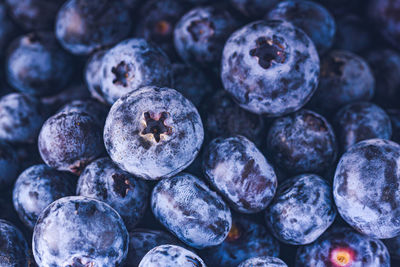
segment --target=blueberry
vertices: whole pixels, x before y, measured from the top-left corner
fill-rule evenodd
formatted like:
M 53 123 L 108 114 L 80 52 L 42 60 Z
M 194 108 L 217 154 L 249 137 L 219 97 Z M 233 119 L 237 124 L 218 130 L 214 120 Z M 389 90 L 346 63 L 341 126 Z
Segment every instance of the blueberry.
M 108 158 L 101 158 L 94 161 L 85 168 L 79 178 L 76 193 L 78 195 L 97 199 L 108 204 L 116 210 L 123 219 L 128 230 L 133 229 L 143 216 L 148 204 L 149 190 L 145 182 L 134 177 L 128 173 L 120 169 Z
M 89 198 L 76 196 L 74 197 L 65 197 L 55 201 L 46 208 L 41 214 L 34 229 L 32 248 L 36 263 L 40 266 L 97 266 L 102 267 L 117 266 L 121 266 L 127 255 L 129 236 L 121 218 L 115 210 L 103 202 Z
M 174 43 L 177 52 L 184 62 L 191 64 L 197 64 L 209 68 L 218 67 L 221 58 L 221 54 L 226 40 L 233 31 L 239 26 L 239 22 L 224 8 L 217 6 L 207 6 L 205 7 L 198 7 L 191 10 L 182 17 L 175 27 L 174 34 Z
M 14 186 L 13 195 L 13 204 L 21 220 L 28 228 L 33 229 L 40 214 L 46 207 L 54 201 L 62 197 L 74 195 L 75 187 L 75 179 L 67 174 L 52 169 L 46 165 L 41 164 L 32 166 L 21 173 L 18 178 Z
M 143 39 L 134 39 L 136 38 L 123 41 L 112 48 L 104 55 L 102 65 L 100 70 L 101 74 L 100 80 L 102 93 L 108 103 L 112 104 L 122 96 L 132 91 L 138 90 L 142 87 L 151 85 L 158 86 L 170 86 L 171 82 L 171 67 L 169 59 L 161 49 Z
M 62 46 L 70 52 L 79 55 L 87 55 L 100 48 L 114 44 L 122 40 L 127 37 L 131 29 L 132 20 L 130 16 L 130 11 L 122 1 L 106 0 L 93 1 L 91 0 L 68 0 L 61 8 L 58 12 L 56 20 L 56 35 Z
M 148 86 L 132 92 L 120 98 L 112 107 L 107 118 L 104 130 L 104 140 L 107 151 L 111 158 L 122 169 L 129 172 L 138 177 L 149 180 L 154 180 L 173 176 L 187 167 L 195 158 L 202 144 L 204 132 L 200 116 L 193 104 L 179 93 L 173 89 Z
M 40 132 L 38 141 L 39 151 L 44 162 L 51 167 L 61 171 L 68 171 L 78 175 L 90 162 L 94 160 L 102 154 L 104 150 L 104 145 L 102 144 L 101 127 L 95 119 L 89 114 L 82 112 L 62 112 L 54 115 L 45 122 Z
M 15 143 L 33 143 L 37 137 L 44 121 L 45 121 L 46 115 L 43 108 L 40 103 L 35 97 L 18 93 L 13 93 L 3 96 L 0 100 L 0 139 Z
M 181 245 L 181 242 L 172 235 L 168 233 L 163 231 L 143 229 L 137 229 L 129 233 L 130 238 L 129 245 L 129 250 L 128 255 L 126 261 L 126 267 L 137 267 L 142 259 L 146 254 L 148 252 L 152 249 L 157 246 L 169 244 L 172 245 Z
M 394 50 L 388 49 L 379 49 L 377 50 L 372 50 L 367 54 L 366 58 L 374 74 L 376 82 L 376 88 L 374 97 L 373 101 L 383 107 L 388 108 L 395 108 L 399 107 L 397 99 L 400 99 L 400 76 L 398 75 L 400 72 L 400 53 Z
M 53 28 L 55 17 L 58 10 L 64 2 L 66 0 L 54 0 L 50 1 L 44 0 L 5 0 L 14 19 L 17 23 L 27 30 L 52 30 Z
M 263 16 L 278 3 L 282 0 L 267 0 L 269 1 L 261 0 L 230 0 L 231 5 L 238 10 L 242 14 L 251 19 L 259 19 Z
M 234 102 L 230 95 L 224 90 L 218 90 L 211 98 L 207 98 L 207 100 L 201 108 L 204 109 L 204 113 L 206 114 L 204 124 L 205 124 L 206 134 L 209 139 L 213 139 L 222 136 L 231 136 L 239 134 L 249 139 L 258 145 L 260 145 L 265 134 L 265 124 L 263 118 L 260 116 L 249 112 L 241 108 L 238 104 Z
M 200 251 L 200 254 L 209 266 L 227 267 L 236 266 L 248 258 L 262 256 L 278 256 L 280 249 L 278 241 L 268 232 L 265 226 L 251 219 L 245 217 L 241 216 L 234 216 L 231 229 L 223 243 L 219 245 Z
M 63 50 L 62 50 L 52 32 L 35 32 L 20 37 L 13 41 L 8 49 L 6 62 L 7 80 L 11 86 L 21 92 L 34 95 L 53 95 L 58 93 L 65 87 L 72 77 L 73 71 L 73 59 Z
M 341 158 L 336 169 L 333 186 L 334 199 L 339 212 L 342 217 L 347 223 L 360 232 L 380 239 L 393 237 L 400 234 L 400 197 L 398 193 L 400 184 L 400 175 L 398 171 L 400 159 L 400 145 L 391 141 L 379 139 L 370 139 L 359 143 L 351 147 Z
M 235 210 L 244 213 L 256 213 L 266 208 L 274 196 L 277 185 L 277 178 L 273 168 L 264 156 L 251 141 L 240 135 L 227 138 L 215 138 L 209 145 L 204 153 L 203 164 L 203 168 L 205 176 L 210 183 L 231 205 Z
M 373 267 L 377 266 L 382 267 L 389 267 L 390 265 L 389 253 L 384 245 L 380 240 L 370 237 L 362 235 L 346 227 L 338 227 L 329 231 L 322 236 L 315 242 L 309 245 L 299 247 L 296 258 L 296 267 L 329 266 L 354 266 Z
M 379 107 L 371 103 L 365 102 L 357 102 L 345 106 L 336 113 L 334 120 L 334 126 L 338 135 L 338 139 L 343 152 L 356 143 L 363 140 L 375 138 L 390 139 L 392 133 L 392 129 L 390 119 L 386 112 Z
M 197 68 L 189 65 L 177 63 L 172 65 L 173 88 L 175 88 L 193 103 L 196 107 L 200 107 L 203 101 L 210 93 L 214 91 L 211 83 L 209 79 L 204 72 Z
M 317 110 L 324 114 L 329 115 L 344 105 L 358 101 L 369 101 L 373 97 L 375 82 L 373 74 L 369 66 L 365 60 L 358 56 L 350 52 L 341 50 L 333 50 L 321 58 L 321 72 L 319 86 L 311 101 L 311 105 Z
M 177 236 L 180 240 L 189 245 L 196 248 L 203 248 L 217 245 L 223 242 L 227 235 L 231 227 L 231 213 L 228 206 L 224 202 L 221 197 L 214 192 L 210 190 L 204 182 L 192 175 L 184 173 L 175 176 L 161 180 L 155 187 L 152 192 L 151 203 L 152 210 L 156 218 L 170 231 Z
M 11 40 L 15 37 L 18 32 L 18 28 L 17 27 L 8 15 L 7 10 L 8 12 L 6 4 L 2 1 L 1 3 L 0 1 L 0 22 L 1 26 L 0 31 L 0 58 L 3 58 L 5 50 Z
M 283 20 L 288 21 L 303 30 L 308 35 L 315 45 L 319 53 L 322 54 L 326 52 L 333 44 L 336 28 L 335 19 L 326 8 L 319 4 L 311 1 L 287 0 L 279 3 L 264 17 L 268 20 Z
M 398 15 L 400 11 L 400 0 L 369 0 L 368 13 L 369 17 L 373 20 L 377 28 L 380 32 L 383 37 L 395 47 L 400 48 L 400 19 Z
M 295 113 L 282 117 L 276 119 L 270 127 L 267 138 L 267 149 L 271 157 L 276 164 L 288 173 L 297 174 L 310 172 L 321 173 L 325 172 L 328 168 L 334 164 L 338 150 L 335 135 L 331 126 L 325 118 L 318 114 L 309 110 L 303 109 Z
M 161 1 L 155 0 L 151 0 L 146 2 L 140 9 L 139 14 L 139 19 L 136 27 L 135 36 L 143 38 L 149 41 L 152 41 L 165 51 L 171 59 L 176 59 L 177 57 L 173 41 L 173 33 L 176 24 L 185 13 L 190 6 L 189 4 L 181 0 L 167 0 Z
M 241 263 L 238 267 L 287 267 L 287 266 L 281 259 L 274 257 L 253 257 L 255 258 L 251 258 Z
M 4 220 L 0 220 L 0 265 L 3 267 L 26 267 L 30 266 L 30 260 L 28 244 L 23 236 L 22 232 L 9 222 Z
M 108 104 L 103 93 L 101 89 L 101 71 L 102 61 L 104 56 L 107 51 L 108 50 L 99 50 L 92 54 L 90 58 L 88 60 L 84 71 L 85 79 L 87 87 L 90 92 L 91 96 L 97 100 L 105 104 Z
M 192 252 L 182 247 L 174 245 L 162 245 L 154 248 L 147 253 L 140 262 L 139 267 L 171 267 L 175 266 L 184 267 L 194 267 L 192 266 L 201 267 L 206 267 L 206 266 L 202 259 L 198 256 Z
M 267 209 L 265 214 L 267 224 L 272 233 L 282 242 L 294 245 L 302 245 L 312 243 L 329 228 L 334 221 L 336 214 L 332 196 L 332 188 L 330 184 L 321 177 L 313 174 L 303 174 L 292 178 L 283 182 L 278 188 L 276 195 L 273 201 Z
M 242 107 L 254 113 L 263 114 L 270 116 L 278 116 L 293 112 L 304 106 L 311 97 L 317 87 L 319 72 L 319 58 L 314 45 L 304 32 L 288 22 L 278 21 L 257 21 L 245 26 L 232 34 L 226 43 L 223 51 L 221 76 L 224 87 Z
M 392 140 L 397 143 L 400 143 L 400 110 L 398 109 L 388 109 L 390 110 L 386 110 L 386 111 L 390 118 L 391 122 L 392 129 L 392 133 L 391 140 Z
M 20 163 L 18 159 L 18 157 L 16 149 L 5 141 L 0 141 L 0 174 L 1 172 L 0 181 L 0 190 L 5 188 L 13 184 L 18 174 Z
M 109 108 L 106 106 L 92 99 L 85 99 L 81 100 L 75 100 L 68 103 L 61 108 L 58 112 L 58 113 L 65 112 L 69 113 L 71 112 L 75 112 L 86 113 L 92 116 L 99 125 L 103 127 L 106 119 Z

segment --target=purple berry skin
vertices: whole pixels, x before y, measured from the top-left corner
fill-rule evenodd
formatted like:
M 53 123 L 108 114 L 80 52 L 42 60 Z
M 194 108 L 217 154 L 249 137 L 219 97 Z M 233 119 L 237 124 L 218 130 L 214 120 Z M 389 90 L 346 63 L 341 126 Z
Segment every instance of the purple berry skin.
M 336 227 L 326 232 L 315 242 L 306 246 L 300 246 L 297 251 L 296 262 L 296 267 L 332 266 L 371 267 L 390 267 L 390 261 L 389 254 L 386 247 L 380 240 L 360 234 L 347 227 Z
M 197 68 L 186 64 L 175 63 L 172 66 L 173 88 L 180 92 L 184 96 L 192 102 L 195 106 L 199 108 L 203 102 L 206 96 L 207 96 L 213 92 L 213 87 L 210 81 L 204 72 Z
M 85 167 L 92 161 L 99 157 L 104 151 L 104 147 L 101 132 L 101 127 L 95 119 L 89 114 L 82 112 L 62 112 L 54 115 L 45 122 L 40 132 L 38 141 L 39 151 L 44 162 L 49 166 L 57 170 L 70 172 L 74 174 L 79 175 Z
M 184 62 L 188 64 L 197 64 L 201 66 L 211 68 L 216 67 L 220 64 L 221 55 L 225 42 L 229 36 L 239 25 L 238 21 L 224 8 L 216 6 L 207 6 L 205 7 L 196 7 L 185 14 L 175 26 L 174 35 L 174 43 L 177 52 Z
M 231 5 L 239 11 L 243 15 L 252 19 L 261 19 L 268 11 L 276 6 L 281 0 L 271 0 L 267 1 L 263 0 L 230 0 Z
M 134 38 L 123 41 L 107 51 L 103 58 L 100 73 L 101 88 L 103 95 L 107 102 L 111 105 L 122 96 L 130 92 L 135 91 L 145 86 L 171 86 L 171 65 L 169 59 L 161 49 L 143 39 Z
M 26 267 L 31 266 L 30 263 L 29 248 L 27 243 L 21 231 L 8 221 L 0 219 L 0 265 L 3 267 Z
M 335 50 L 331 51 L 321 58 L 321 73 L 318 88 L 310 102 L 314 109 L 324 114 L 330 115 L 335 112 L 341 107 L 352 102 L 365 101 L 371 100 L 374 94 L 375 81 L 373 73 L 366 61 L 362 58 L 350 52 L 342 50 Z
M 60 172 L 53 169 L 44 164 L 31 166 L 21 173 L 15 183 L 13 191 L 13 204 L 18 214 L 20 219 L 28 228 L 33 229 L 40 214 L 46 207 L 54 201 L 60 198 L 74 195 L 75 191 L 75 179 L 66 173 Z
M 0 174 L 1 172 L 0 181 L 0 190 L 4 189 L 13 184 L 18 174 L 20 167 L 20 161 L 18 160 L 18 156 L 16 148 L 12 146 L 8 143 L 4 141 L 0 141 Z
M 76 191 L 77 195 L 93 198 L 97 199 L 106 203 L 116 210 L 123 219 L 126 227 L 129 230 L 133 229 L 143 217 L 148 204 L 148 199 L 150 194 L 148 186 L 144 181 L 134 177 L 130 174 L 120 169 L 108 158 L 101 158 L 94 161 L 87 166 L 82 173 L 79 178 Z
M 122 1 L 106 0 L 93 1 L 91 0 L 69 0 L 59 9 L 56 20 L 56 28 L 55 33 L 62 46 L 72 54 L 81 55 L 88 55 L 96 50 L 112 45 L 122 40 L 128 36 L 131 30 L 132 20 L 130 16 L 130 11 Z
M 399 108 L 398 101 L 400 97 L 400 76 L 398 75 L 400 72 L 400 53 L 397 51 L 389 49 L 380 49 L 378 50 L 372 50 L 367 54 L 366 58 L 372 70 L 375 77 L 376 83 L 376 88 L 374 97 L 372 101 L 385 108 Z
M 348 105 L 339 110 L 335 116 L 333 123 L 337 133 L 339 143 L 342 151 L 346 151 L 350 147 L 360 141 L 375 138 L 390 139 L 392 132 L 392 130 L 390 118 L 386 112 L 375 104 L 364 102 L 356 102 Z
M 174 45 L 173 36 L 175 25 L 190 7 L 191 5 L 180 0 L 165 0 L 161 1 L 157 0 L 148 0 L 140 9 L 139 14 L 140 18 L 136 26 L 135 32 L 135 36 L 140 37 L 155 43 L 172 59 L 177 59 L 178 57 Z
M 201 267 L 207 267 L 203 261 L 199 256 L 192 252 L 182 247 L 174 245 L 169 244 L 165 245 L 158 246 L 149 251 L 143 258 L 140 263 L 138 267 L 172 267 L 176 266 L 183 267 L 194 267 L 192 266 Z
M 241 263 L 238 267 L 287 267 L 286 263 L 284 263 L 281 259 L 274 257 L 253 257 L 255 258 L 251 258 Z
M 204 175 L 213 187 L 225 198 L 232 208 L 239 212 L 246 213 L 256 213 L 266 208 L 274 196 L 277 186 L 277 177 L 272 166 L 254 144 L 246 138 L 239 135 L 227 138 L 216 138 L 209 144 L 203 156 L 203 165 Z
M 129 250 L 127 258 L 125 263 L 126 267 L 137 267 L 142 259 L 149 251 L 155 247 L 168 244 L 173 245 L 183 245 L 177 238 L 170 234 L 166 232 L 157 230 L 141 229 L 136 229 L 129 233 L 130 238 L 129 245 Z
M 279 256 L 280 248 L 279 242 L 269 233 L 264 225 L 247 218 L 242 215 L 239 216 L 234 216 L 231 229 L 223 243 L 217 246 L 211 247 L 201 251 L 200 254 L 207 264 L 209 266 L 229 267 L 238 265 L 245 260 L 252 257 L 271 256 Z
M 313 242 L 329 228 L 334 221 L 336 216 L 336 211 L 332 196 L 332 188 L 330 184 L 321 177 L 313 174 L 305 174 L 293 177 L 285 181 L 279 186 L 273 202 L 270 204 L 265 213 L 267 225 L 276 238 L 285 243 L 293 245 L 305 245 Z
M 45 112 L 38 99 L 32 96 L 16 93 L 12 93 L 2 97 L 0 100 L 0 139 L 6 141 L 13 143 L 34 143 L 45 120 L 46 116 Z
M 66 0 L 54 0 L 50 1 L 44 0 L 5 0 L 5 1 L 14 20 L 26 30 L 53 30 L 55 18 L 58 10 Z
M 98 102 L 93 99 L 83 99 L 81 100 L 75 100 L 68 103 L 63 106 L 57 113 L 66 112 L 66 113 L 75 112 L 86 113 L 92 116 L 99 125 L 103 127 L 109 110 L 109 107 L 102 104 Z
M 105 203 L 95 199 L 78 196 L 65 197 L 55 201 L 46 208 L 41 214 L 34 229 L 33 235 L 32 248 L 36 263 L 40 266 L 97 266 L 102 267 L 117 266 L 121 266 L 127 255 L 128 249 L 129 236 L 122 219 L 115 210 Z
M 132 92 L 120 98 L 112 107 L 107 118 L 104 130 L 104 140 L 107 151 L 113 161 L 117 163 L 120 168 L 138 177 L 148 180 L 157 180 L 175 175 L 190 165 L 198 153 L 203 141 L 204 132 L 200 116 L 193 104 L 174 89 L 149 86 Z
M 90 92 L 91 96 L 100 102 L 106 104 L 108 104 L 103 93 L 101 89 L 101 71 L 102 61 L 107 50 L 100 50 L 93 53 L 88 60 L 86 64 L 84 73 L 85 77 L 86 86 Z
M 254 113 L 270 116 L 281 116 L 296 111 L 306 104 L 314 92 L 318 84 L 319 68 L 319 59 L 317 51 L 310 38 L 301 30 L 288 22 L 278 21 L 256 21 L 243 27 L 232 34 L 226 43 L 223 52 L 221 78 L 225 89 L 229 92 L 242 108 Z
M 338 153 L 338 149 L 335 135 L 332 127 L 326 119 L 320 115 L 310 110 L 303 109 L 295 113 L 278 118 L 274 121 L 269 130 L 267 138 L 267 149 L 271 158 L 277 165 L 288 173 L 297 174 L 310 172 L 315 173 L 323 173 L 334 164 L 336 157 Z
M 288 0 L 279 3 L 264 17 L 268 20 L 284 20 L 292 23 L 304 31 L 308 35 L 315 45 L 319 53 L 322 54 L 329 50 L 333 43 L 336 30 L 335 19 L 325 7 L 317 3 L 310 1 Z
M 368 12 L 369 18 L 373 20 L 377 29 L 379 30 L 382 36 L 396 48 L 400 48 L 400 19 L 399 15 L 400 9 L 400 0 L 370 0 L 368 7 Z
M 22 36 L 13 41 L 8 48 L 6 62 L 6 74 L 8 83 L 17 90 L 23 93 L 40 96 L 47 95 L 53 95 L 62 91 L 71 79 L 73 74 L 74 62 L 72 57 L 60 47 L 53 33 L 43 31 L 30 33 Z
M 202 105 L 203 113 L 205 113 L 205 119 L 204 121 L 207 138 L 211 140 L 218 137 L 225 136 L 241 135 L 244 136 L 253 142 L 258 146 L 263 142 L 262 140 L 265 135 L 265 126 L 264 119 L 260 116 L 247 111 L 240 107 L 225 90 L 219 90 L 209 99 Z
M 358 143 L 350 148 L 341 158 L 339 162 L 334 176 L 333 189 L 334 199 L 339 212 L 341 216 L 348 224 L 361 233 L 380 239 L 392 238 L 400 234 L 400 222 L 399 218 L 400 214 L 400 174 L 398 173 L 400 161 L 400 145 L 389 140 L 375 139 L 370 139 Z
M 151 203 L 152 210 L 156 218 L 171 232 L 186 244 L 192 247 L 200 249 L 221 244 L 227 236 L 230 229 L 232 221 L 230 210 L 221 197 L 211 190 L 208 187 L 204 182 L 192 175 L 184 173 L 175 176 L 161 180 L 155 187 L 152 192 Z

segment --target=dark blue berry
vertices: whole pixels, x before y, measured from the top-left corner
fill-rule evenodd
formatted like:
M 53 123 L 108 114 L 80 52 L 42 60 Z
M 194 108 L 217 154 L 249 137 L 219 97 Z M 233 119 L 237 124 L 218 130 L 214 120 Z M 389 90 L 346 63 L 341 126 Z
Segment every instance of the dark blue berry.
M 46 165 L 42 164 L 32 166 L 21 173 L 18 178 L 14 186 L 13 195 L 13 204 L 21 220 L 28 228 L 33 229 L 40 214 L 46 207 L 54 201 L 62 197 L 74 195 L 75 191 L 75 179 L 67 174 L 50 168 Z
M 287 266 L 281 259 L 274 257 L 253 257 L 255 258 L 251 258 L 241 263 L 238 267 L 287 267 Z
M 223 51 L 221 76 L 224 87 L 242 107 L 254 113 L 263 114 L 270 116 L 278 116 L 293 112 L 304 106 L 311 97 L 317 87 L 319 72 L 319 58 L 314 45 L 307 35 L 302 31 L 288 22 L 278 21 L 258 21 L 247 25 L 232 34 L 226 43 Z
M 73 112 L 78 112 L 82 113 L 82 112 L 92 116 L 98 124 L 102 127 L 103 127 L 109 110 L 109 107 L 102 104 L 92 99 L 86 99 L 82 100 L 75 100 L 68 103 L 61 108 L 58 112 L 59 113 L 64 112 L 68 113 Z
M 30 261 L 28 244 L 23 236 L 22 232 L 9 222 L 4 220 L 0 220 L 0 266 L 5 267 L 26 267 L 30 266 L 31 259 Z
M 18 33 L 19 32 L 17 27 L 15 24 L 8 15 L 7 10 L 8 12 L 7 7 L 3 0 L 1 3 L 0 1 L 0 22 L 1 26 L 0 31 L 0 59 L 1 57 L 2 59 L 5 54 L 6 48 L 10 42 Z
M 20 165 L 20 161 L 18 159 L 18 155 L 16 149 L 6 142 L 4 141 L 0 141 L 0 174 L 1 172 L 0 179 L 0 190 L 5 188 L 13 184 L 18 174 Z

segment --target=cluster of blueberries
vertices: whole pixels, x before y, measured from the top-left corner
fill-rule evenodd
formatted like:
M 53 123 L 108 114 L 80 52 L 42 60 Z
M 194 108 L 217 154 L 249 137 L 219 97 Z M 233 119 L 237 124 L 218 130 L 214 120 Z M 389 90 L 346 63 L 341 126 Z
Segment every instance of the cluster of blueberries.
M 0 0 L 0 138 L 0 267 L 378 267 L 400 267 L 400 0 L 50 0 Z

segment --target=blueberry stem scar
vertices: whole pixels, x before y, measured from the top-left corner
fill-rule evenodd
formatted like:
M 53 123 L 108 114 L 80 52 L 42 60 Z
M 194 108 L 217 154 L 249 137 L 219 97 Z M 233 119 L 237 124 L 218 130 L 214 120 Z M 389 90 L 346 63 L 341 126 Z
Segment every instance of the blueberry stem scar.
M 158 119 L 154 119 L 150 114 L 149 112 L 145 112 L 144 114 L 146 125 L 146 127 L 142 132 L 143 135 L 151 133 L 158 144 L 159 140 L 160 141 L 161 134 L 170 134 L 173 128 L 166 125 L 165 126 L 165 121 L 168 117 L 169 116 L 167 112 L 162 112 Z

